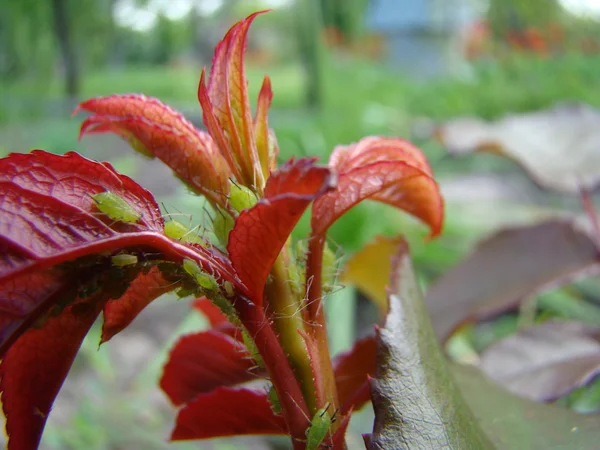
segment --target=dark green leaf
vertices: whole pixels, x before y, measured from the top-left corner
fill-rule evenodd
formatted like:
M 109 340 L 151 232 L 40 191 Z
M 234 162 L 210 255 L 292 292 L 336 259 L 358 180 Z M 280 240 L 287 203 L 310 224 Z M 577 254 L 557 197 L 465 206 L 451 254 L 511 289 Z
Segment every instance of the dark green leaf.
M 373 434 L 367 440 L 369 449 L 453 449 L 460 450 L 475 449 L 479 450 L 494 448 L 477 424 L 476 419 L 464 402 L 448 370 L 445 358 L 438 344 L 413 272 L 405 242 L 399 245 L 400 254 L 394 262 L 389 311 L 385 326 L 378 332 L 378 369 L 372 383 L 373 402 L 376 416 Z

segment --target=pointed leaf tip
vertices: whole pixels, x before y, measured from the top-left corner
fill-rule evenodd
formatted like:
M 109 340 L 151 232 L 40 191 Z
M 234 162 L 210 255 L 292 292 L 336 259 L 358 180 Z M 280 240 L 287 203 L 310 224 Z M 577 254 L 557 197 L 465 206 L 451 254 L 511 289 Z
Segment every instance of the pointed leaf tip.
M 260 191 L 265 184 L 265 177 L 259 156 L 254 133 L 254 128 L 248 95 L 244 64 L 244 56 L 246 51 L 248 30 L 255 18 L 267 11 L 262 11 L 253 14 L 235 24 L 221 41 L 217 44 L 214 55 L 207 88 L 205 96 L 203 83 L 201 83 L 199 94 L 207 128 L 215 140 L 226 146 L 223 150 L 232 154 L 241 171 L 242 180 L 246 186 L 257 186 Z

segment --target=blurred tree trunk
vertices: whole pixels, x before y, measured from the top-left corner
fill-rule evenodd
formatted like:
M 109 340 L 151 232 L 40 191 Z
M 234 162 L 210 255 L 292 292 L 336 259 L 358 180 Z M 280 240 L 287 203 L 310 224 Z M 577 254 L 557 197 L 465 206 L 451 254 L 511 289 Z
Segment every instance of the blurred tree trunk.
M 76 101 L 79 91 L 79 73 L 77 60 L 75 50 L 73 46 L 71 30 L 70 28 L 68 0 L 51 0 L 52 4 L 53 23 L 56 37 L 58 44 L 65 74 L 65 92 L 69 99 Z
M 322 107 L 323 101 L 323 72 L 322 68 L 323 50 L 321 41 L 322 29 L 322 22 L 321 11 L 319 7 L 318 0 L 307 0 L 304 2 L 298 2 L 296 7 L 297 11 L 297 16 L 295 21 L 297 30 L 299 51 L 301 61 L 305 71 L 306 79 L 306 104 L 309 108 L 318 109 Z
M 368 0 L 319 0 L 324 26 L 333 28 L 339 32 L 343 38 L 343 41 L 347 43 L 354 41 L 359 38 L 363 29 L 364 21 L 364 17 L 367 11 L 368 4 Z

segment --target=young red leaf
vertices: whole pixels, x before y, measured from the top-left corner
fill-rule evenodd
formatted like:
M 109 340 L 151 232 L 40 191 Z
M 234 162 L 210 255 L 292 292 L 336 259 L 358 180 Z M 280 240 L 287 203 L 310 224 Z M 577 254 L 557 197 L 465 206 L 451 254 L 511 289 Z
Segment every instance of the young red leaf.
M 374 336 L 370 336 L 356 342 L 351 350 L 337 356 L 333 362 L 337 390 L 342 414 L 346 414 L 351 410 L 358 410 L 366 403 L 370 400 L 370 394 L 369 377 L 374 376 L 376 367 L 376 344 Z
M 337 148 L 331 157 L 330 166 L 339 172 L 339 180 L 337 189 L 318 199 L 313 206 L 312 222 L 313 234 L 322 236 L 338 218 L 351 208 L 363 200 L 368 199 L 376 200 L 404 210 L 430 225 L 432 237 L 440 233 L 443 221 L 443 201 L 437 184 L 432 177 L 430 169 L 423 154 L 415 147 L 403 140 L 388 138 L 367 138 L 354 145 Z
M 73 153 L 62 156 L 36 151 L 27 155 L 12 155 L 0 161 L 0 300 L 3 313 L 0 317 L 0 357 L 15 338 L 51 305 L 64 300 L 66 287 L 83 288 L 86 283 L 110 267 L 110 258 L 98 255 L 112 253 L 124 248 L 143 251 L 153 249 L 162 259 L 180 263 L 186 258 L 194 260 L 207 271 L 236 284 L 235 278 L 227 260 L 218 253 L 198 246 L 190 247 L 164 236 L 162 218 L 158 207 L 150 194 L 127 177 L 117 174 L 110 165 L 94 162 Z M 117 222 L 101 212 L 91 195 L 110 191 L 126 201 L 139 217 L 136 223 Z M 96 255 L 95 259 L 83 261 L 79 264 L 71 262 L 88 255 Z M 32 284 L 31 280 L 43 282 Z
M 140 273 L 130 284 L 124 295 L 117 299 L 109 300 L 105 306 L 103 311 L 104 319 L 101 339 L 101 343 L 106 342 L 129 325 L 142 310 L 151 302 L 162 295 L 175 289 L 178 285 L 167 281 L 156 267 L 152 267 L 148 273 Z
M 224 204 L 226 195 L 229 190 L 230 167 L 210 136 L 198 130 L 180 114 L 158 100 L 140 95 L 113 95 L 108 97 L 94 98 L 80 104 L 76 111 L 83 110 L 94 113 L 82 123 L 80 135 L 93 133 L 112 132 L 130 141 L 134 148 L 157 157 L 167 165 L 194 190 L 204 195 L 216 204 Z
M 275 166 L 276 161 L 271 158 L 269 148 L 269 142 L 270 138 L 269 134 L 267 113 L 270 107 L 273 95 L 269 76 L 265 76 L 258 98 L 256 112 L 254 120 L 254 132 L 256 140 L 256 145 L 264 176 L 268 178 L 271 168 Z
M 309 204 L 335 186 L 335 180 L 328 168 L 314 166 L 314 159 L 291 160 L 270 176 L 263 197 L 254 207 L 241 212 L 229 237 L 228 250 L 233 266 L 241 280 L 251 293 L 251 299 L 257 304 L 261 304 L 265 282 L 272 266 L 294 227 Z
M 217 142 L 222 141 L 224 136 L 227 141 L 225 150 L 233 154 L 242 172 L 244 184 L 248 186 L 264 186 L 264 178 L 254 136 L 254 129 L 248 96 L 247 85 L 243 60 L 247 43 L 247 34 L 250 26 L 256 16 L 264 12 L 257 12 L 234 25 L 216 47 L 207 88 L 202 77 L 199 88 L 199 98 L 204 114 L 206 126 Z
M 176 441 L 180 440 L 203 439 L 228 436 L 269 434 L 274 435 L 287 434 L 285 423 L 282 417 L 274 414 L 265 392 L 246 389 L 221 387 L 209 393 L 200 395 L 181 409 L 178 415 L 176 425 L 170 439 Z
M 170 354 L 160 381 L 160 386 L 174 404 L 179 405 L 193 400 L 197 395 L 208 393 L 221 386 L 231 386 L 253 380 L 257 377 L 257 372 L 253 369 L 256 365 L 243 343 L 236 340 L 216 330 L 209 330 L 182 337 L 176 344 Z
M 8 450 L 32 450 L 38 447 L 41 435 L 54 400 L 70 368 L 83 339 L 101 310 L 103 302 L 92 297 L 74 303 L 63 310 L 60 315 L 48 318 L 41 327 L 30 329 L 15 342 L 4 356 L 0 364 L 0 386 L 3 410 L 6 417 L 6 431 L 8 435 Z

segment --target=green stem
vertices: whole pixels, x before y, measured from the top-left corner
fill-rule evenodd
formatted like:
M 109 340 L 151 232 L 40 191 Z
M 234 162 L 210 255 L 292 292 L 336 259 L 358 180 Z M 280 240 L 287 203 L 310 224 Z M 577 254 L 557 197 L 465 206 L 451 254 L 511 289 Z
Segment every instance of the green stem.
M 269 306 L 272 310 L 274 323 L 282 346 L 287 354 L 290 362 L 295 370 L 311 417 L 317 409 L 315 396 L 314 375 L 307 347 L 301 332 L 306 331 L 302 311 L 302 303 L 293 293 L 288 281 L 288 270 L 285 257 L 287 248 L 285 246 L 271 270 L 272 281 L 268 283 L 265 290 Z

